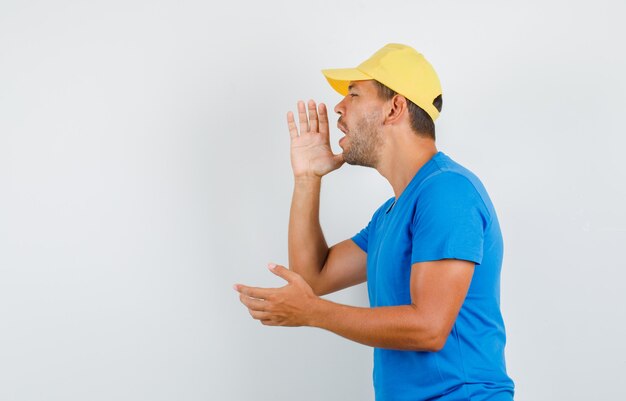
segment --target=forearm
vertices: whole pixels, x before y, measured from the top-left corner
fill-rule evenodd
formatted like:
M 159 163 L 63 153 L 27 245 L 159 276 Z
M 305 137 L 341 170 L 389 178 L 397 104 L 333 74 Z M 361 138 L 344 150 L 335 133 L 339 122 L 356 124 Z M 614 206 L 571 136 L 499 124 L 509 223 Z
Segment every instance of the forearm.
M 291 270 L 300 274 L 312 287 L 318 277 L 328 254 L 328 247 L 319 222 L 319 206 L 320 200 L 321 178 L 299 178 L 295 179 L 289 222 L 288 241 L 289 265 Z
M 425 316 L 413 305 L 407 305 L 388 307 L 369 308 L 355 307 L 339 304 L 320 298 L 311 312 L 309 325 L 328 330 L 336 334 L 356 342 L 373 347 L 401 350 L 428 351 L 437 351 L 443 347 L 448 334 L 436 329 L 438 327 L 432 320 Z

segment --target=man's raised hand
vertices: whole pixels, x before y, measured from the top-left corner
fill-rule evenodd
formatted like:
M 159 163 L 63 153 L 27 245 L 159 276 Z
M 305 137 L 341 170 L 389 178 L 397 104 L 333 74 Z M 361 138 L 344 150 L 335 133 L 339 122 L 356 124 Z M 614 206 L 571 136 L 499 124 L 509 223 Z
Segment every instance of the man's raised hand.
M 321 177 L 341 167 L 344 162 L 343 154 L 333 154 L 330 145 L 328 118 L 326 106 L 321 102 L 317 108 L 315 101 L 311 100 L 308 103 L 308 114 L 303 100 L 297 103 L 299 122 L 299 129 L 295 122 L 294 115 L 291 111 L 286 114 L 291 141 L 291 162 L 295 178 L 312 177 Z

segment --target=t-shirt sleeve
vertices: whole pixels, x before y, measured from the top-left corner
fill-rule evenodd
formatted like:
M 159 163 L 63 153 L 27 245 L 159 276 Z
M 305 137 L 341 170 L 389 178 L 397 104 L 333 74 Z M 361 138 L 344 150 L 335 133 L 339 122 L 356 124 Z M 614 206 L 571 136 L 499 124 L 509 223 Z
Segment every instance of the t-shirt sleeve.
M 383 210 L 387 210 L 395 198 L 390 198 L 392 199 L 387 200 L 383 205 L 376 210 L 367 226 L 358 233 L 351 238 L 363 251 L 367 253 L 368 245 L 371 231 L 375 230 L 376 222 L 379 215 Z
M 447 259 L 460 259 L 474 262 L 478 265 L 482 262 L 484 234 L 490 218 L 488 211 L 480 195 L 472 183 L 462 175 L 454 173 L 442 173 L 437 176 L 433 177 L 426 183 L 419 197 L 412 225 L 412 245 L 411 264 L 419 262 Z
M 367 253 L 368 241 L 369 229 L 372 223 L 370 220 L 370 223 L 358 233 L 351 238 L 356 244 L 358 246 L 365 252 Z

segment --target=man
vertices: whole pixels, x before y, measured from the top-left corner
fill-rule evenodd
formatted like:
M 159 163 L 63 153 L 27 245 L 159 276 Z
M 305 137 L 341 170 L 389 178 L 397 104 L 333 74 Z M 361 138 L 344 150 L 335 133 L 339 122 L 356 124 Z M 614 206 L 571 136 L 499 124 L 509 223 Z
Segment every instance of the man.
M 291 160 L 295 181 L 289 224 L 289 269 L 271 264 L 270 270 L 287 281 L 286 287 L 271 289 L 234 285 L 251 316 L 266 325 L 321 327 L 354 341 L 374 347 L 374 387 L 377 401 L 454 400 L 512 400 L 514 386 L 506 371 L 504 359 L 505 333 L 499 306 L 499 288 L 503 249 L 502 238 L 495 210 L 483 185 L 476 176 L 436 148 L 434 122 L 441 109 L 441 87 L 435 71 L 422 55 L 406 45 L 388 44 L 355 69 L 323 70 L 332 87 L 345 97 L 334 109 L 340 115 L 338 126 L 346 135 L 338 142 L 344 153 L 336 155 L 331 152 L 326 106 L 308 101 L 308 112 L 303 102 L 298 102 L 299 130 L 291 111 L 287 116 L 291 142 Z M 378 209 L 367 226 L 352 238 L 328 248 L 319 223 L 319 202 L 321 178 L 345 163 L 376 168 L 389 182 L 395 195 Z M 352 307 L 323 300 L 320 296 L 367 281 L 371 308 Z

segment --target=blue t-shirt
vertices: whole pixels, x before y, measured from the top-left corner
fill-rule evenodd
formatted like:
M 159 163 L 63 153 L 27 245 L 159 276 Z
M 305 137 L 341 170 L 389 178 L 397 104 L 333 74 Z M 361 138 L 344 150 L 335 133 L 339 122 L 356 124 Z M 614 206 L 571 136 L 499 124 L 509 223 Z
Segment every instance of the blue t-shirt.
M 503 241 L 496 213 L 484 186 L 474 174 L 454 161 L 442 152 L 437 152 L 416 174 L 394 204 L 394 198 L 389 199 L 375 212 L 368 226 L 351 239 L 367 253 L 367 282 L 371 307 L 406 305 L 411 304 L 410 289 L 411 268 L 413 263 L 446 259 L 464 259 L 475 263 L 474 274 L 465 300 L 443 349 L 437 352 L 404 351 L 374 348 L 374 379 L 376 401 L 458 400 L 513 400 L 514 385 L 506 372 L 504 355 L 505 330 L 500 310 L 500 276 L 503 254 Z

